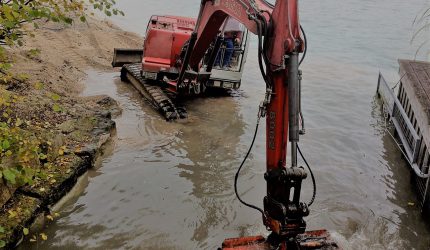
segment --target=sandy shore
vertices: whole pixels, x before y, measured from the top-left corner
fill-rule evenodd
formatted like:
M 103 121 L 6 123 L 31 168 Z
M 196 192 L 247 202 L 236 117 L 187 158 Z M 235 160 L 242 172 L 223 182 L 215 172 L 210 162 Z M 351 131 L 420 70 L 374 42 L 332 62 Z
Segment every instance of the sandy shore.
M 124 31 L 105 20 L 89 19 L 87 23 L 76 22 L 73 26 L 67 26 L 49 23 L 44 25 L 34 33 L 35 37 L 29 37 L 25 41 L 24 46 L 16 48 L 12 50 L 16 56 L 15 69 L 20 72 L 31 74 L 31 81 L 49 82 L 52 89 L 66 95 L 76 96 L 80 92 L 81 88 L 80 83 L 85 76 L 84 71 L 90 68 L 95 68 L 108 70 L 112 70 L 111 64 L 114 47 L 127 48 L 141 48 L 143 43 L 143 39 L 136 34 Z M 33 57 L 27 52 L 36 49 L 40 50 L 40 54 Z

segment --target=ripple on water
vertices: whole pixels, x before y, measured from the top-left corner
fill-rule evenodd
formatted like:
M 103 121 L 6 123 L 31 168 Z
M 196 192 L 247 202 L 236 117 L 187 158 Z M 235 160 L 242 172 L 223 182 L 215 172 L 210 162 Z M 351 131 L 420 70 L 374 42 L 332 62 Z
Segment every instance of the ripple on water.
M 234 195 L 232 188 L 234 173 L 250 142 L 256 118 L 258 104 L 263 96 L 264 87 L 256 65 L 256 42 L 253 38 L 241 89 L 230 97 L 195 99 L 187 103 L 190 117 L 186 123 L 167 123 L 143 101 L 134 89 L 118 80 L 118 73 L 89 72 L 84 95 L 107 94 L 117 99 L 124 113 L 116 119 L 118 130 L 113 154 L 105 159 L 101 168 L 92 172 L 84 192 L 65 206 L 61 218 L 47 228 L 48 240 L 38 245 L 37 249 L 88 249 L 214 249 L 224 238 L 265 233 L 259 214 L 240 205 Z M 427 0 L 383 0 L 379 1 L 361 0 L 309 0 L 301 3 L 301 18 L 309 39 L 309 54 L 304 64 L 303 105 L 308 134 L 302 138 L 301 146 L 317 177 L 317 199 L 307 220 L 309 229 L 327 228 L 331 230 L 334 238 L 346 249 L 427 249 L 430 243 L 428 226 L 423 221 L 417 208 L 408 206 L 408 202 L 415 201 L 409 182 L 409 173 L 391 139 L 384 131 L 379 105 L 375 98 L 376 82 L 379 69 L 383 70 L 395 82 L 397 67 L 396 59 L 400 57 L 412 58 L 415 48 L 410 46 L 411 22 L 420 9 L 428 4 Z M 149 4 L 136 0 L 129 0 L 118 3 L 128 16 L 116 19 L 118 24 L 142 33 L 141 22 L 156 13 L 176 14 L 180 6 L 184 15 L 196 16 L 198 4 L 190 0 L 177 2 L 162 0 Z M 264 123 L 259 133 L 254 150 L 240 178 L 240 192 L 247 201 L 261 206 L 265 190 L 263 177 L 265 162 Z M 303 190 L 303 199 L 308 200 L 312 191 L 311 182 L 306 180 Z M 22 250 L 30 246 L 24 244 Z

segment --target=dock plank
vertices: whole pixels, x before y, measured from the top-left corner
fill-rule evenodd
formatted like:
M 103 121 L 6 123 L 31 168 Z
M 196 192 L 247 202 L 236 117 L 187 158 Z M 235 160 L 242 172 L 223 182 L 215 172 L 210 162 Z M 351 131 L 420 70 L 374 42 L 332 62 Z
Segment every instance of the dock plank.
M 406 92 L 410 102 L 413 108 L 414 112 L 419 124 L 428 126 L 430 123 L 430 63 L 428 62 L 418 61 L 399 59 L 400 70 L 400 74 L 402 78 L 402 83 Z

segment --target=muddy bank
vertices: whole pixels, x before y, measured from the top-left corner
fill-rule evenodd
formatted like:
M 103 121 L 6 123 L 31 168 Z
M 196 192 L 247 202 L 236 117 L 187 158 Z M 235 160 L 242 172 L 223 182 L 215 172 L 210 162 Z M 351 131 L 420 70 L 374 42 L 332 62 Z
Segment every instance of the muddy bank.
M 0 183 L 0 247 L 13 248 L 27 235 L 24 240 L 36 241 L 45 239 L 44 233 L 32 232 L 30 227 L 37 218 L 45 217 L 52 220 L 54 216 L 50 211 L 50 207 L 61 199 L 74 185 L 79 177 L 94 165 L 96 158 L 102 154 L 104 145 L 108 143 L 115 131 L 115 123 L 111 118 L 121 112 L 116 101 L 107 96 L 79 97 L 83 87 L 82 80 L 86 78 L 86 70 L 112 71 L 110 64 L 114 47 L 141 47 L 142 39 L 137 35 L 123 31 L 104 20 L 89 19 L 87 23 L 79 23 L 69 26 L 47 23 L 39 23 L 40 28 L 34 31 L 34 37 L 26 37 L 22 47 L 10 48 L 7 52 L 10 61 L 13 65 L 12 70 L 17 78 L 10 81 L 2 81 L 0 85 L 1 100 L 14 99 L 3 108 L 0 122 L 13 124 L 13 128 L 23 132 L 27 137 L 21 139 L 17 145 L 25 144 L 29 141 L 37 141 L 35 148 L 38 157 L 29 160 L 32 172 L 31 179 L 23 183 L 10 183 L 3 176 Z M 17 157 L 10 155 L 10 161 L 4 157 L 0 170 L 10 168 Z

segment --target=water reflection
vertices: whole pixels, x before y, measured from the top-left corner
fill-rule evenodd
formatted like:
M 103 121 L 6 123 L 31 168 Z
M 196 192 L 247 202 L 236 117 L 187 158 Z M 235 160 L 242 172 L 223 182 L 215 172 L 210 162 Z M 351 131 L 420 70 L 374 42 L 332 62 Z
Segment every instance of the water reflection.
M 407 249 L 427 249 L 430 245 L 430 238 L 427 237 L 429 228 L 416 205 L 412 206 L 407 204 L 419 204 L 410 182 L 412 172 L 410 171 L 407 163 L 403 158 L 397 146 L 393 143 L 393 139 L 385 129 L 387 127 L 381 108 L 382 104 L 376 97 L 372 105 L 373 109 L 372 116 L 375 122 L 375 130 L 378 136 L 381 136 L 383 144 L 383 150 L 380 154 L 385 161 L 380 163 L 389 170 L 388 174 L 381 177 L 381 181 L 385 183 L 390 189 L 387 193 L 387 199 L 393 204 L 397 205 L 391 214 L 376 214 L 378 224 L 385 225 L 385 229 L 386 233 L 380 236 L 382 242 L 386 246 Z M 390 132 L 393 133 L 392 127 L 390 127 Z
M 179 137 L 183 140 L 177 146 L 187 151 L 186 156 L 191 162 L 191 164 L 181 164 L 177 166 L 181 169 L 180 176 L 190 181 L 194 185 L 190 193 L 197 198 L 196 202 L 204 213 L 198 218 L 191 241 L 204 242 L 209 236 L 211 230 L 217 230 L 223 225 L 229 225 L 235 216 L 235 211 L 232 205 L 234 196 L 232 184 L 235 168 L 232 167 L 239 157 L 239 153 L 237 149 L 239 148 L 240 138 L 244 133 L 245 123 L 238 114 L 238 109 L 234 99 L 230 97 L 203 99 L 195 100 L 189 104 L 189 112 L 193 114 L 199 121 L 194 121 L 198 126 L 186 126 L 182 128 L 182 132 Z
M 117 125 L 117 138 L 114 142 L 115 148 L 112 155 L 104 159 L 102 168 L 92 171 L 90 180 L 81 196 L 69 201 L 63 209 L 61 218 L 47 229 L 48 240 L 37 245 L 38 249 L 54 248 L 69 249 L 83 248 L 112 249 L 141 247 L 155 249 L 211 248 L 220 244 L 224 229 L 228 229 L 237 216 L 237 208 L 232 187 L 232 181 L 242 150 L 241 139 L 247 126 L 239 113 L 237 101 L 230 96 L 211 97 L 204 99 L 195 99 L 188 103 L 190 118 L 183 123 L 167 123 L 158 113 L 148 106 L 136 92 L 128 85 L 119 81 L 115 73 L 109 74 L 89 71 L 88 86 L 84 94 L 108 94 L 116 99 L 123 110 L 122 115 L 116 119 Z M 33 245 L 27 242 L 20 248 L 25 249 Z M 238 99 L 240 95 L 235 94 Z

